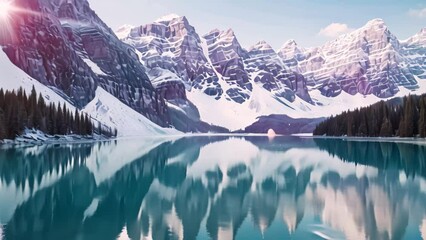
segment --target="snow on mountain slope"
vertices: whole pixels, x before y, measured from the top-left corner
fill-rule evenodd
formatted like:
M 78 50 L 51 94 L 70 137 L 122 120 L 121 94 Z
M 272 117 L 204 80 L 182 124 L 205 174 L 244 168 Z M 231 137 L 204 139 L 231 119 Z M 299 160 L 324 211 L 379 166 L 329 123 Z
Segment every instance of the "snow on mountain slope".
M 124 42 L 136 48 L 140 59 L 146 68 L 152 84 L 160 95 L 166 100 L 172 125 L 181 131 L 192 132 L 219 131 L 215 126 L 209 126 L 200 119 L 196 106 L 187 99 L 186 91 L 197 91 L 202 92 L 210 97 L 212 101 L 221 98 L 223 91 L 219 83 L 219 78 L 211 64 L 204 54 L 202 44 L 202 40 L 193 27 L 189 23 L 186 17 L 181 17 L 174 14 L 162 18 L 150 24 L 143 25 L 138 27 L 131 28 L 127 36 L 121 37 Z M 129 30 L 125 27 L 122 27 L 118 35 Z
M 260 41 L 249 49 L 248 53 L 248 57 L 244 60 L 245 68 L 250 75 L 251 80 L 265 89 L 271 92 L 271 95 L 277 98 L 282 98 L 291 102 L 295 100 L 296 95 L 310 103 L 311 101 L 308 91 L 305 78 L 299 73 L 293 71 L 285 65 L 278 55 L 269 44 L 264 41 Z
M 118 136 L 151 136 L 168 134 L 171 135 L 181 133 L 178 131 L 170 128 L 162 128 L 155 124 L 145 117 L 123 103 L 100 87 L 96 91 L 96 97 L 82 110 L 89 114 L 94 118 L 106 125 L 118 129 Z
M 389 30 L 382 19 L 374 19 L 361 28 L 316 48 L 306 49 L 299 47 L 294 40 L 289 40 L 277 53 L 263 40 L 247 50 L 240 45 L 234 32 L 230 29 L 226 31 L 214 30 L 201 37 L 186 18 L 172 14 L 159 19 L 155 22 L 137 27 L 123 26 L 115 34 L 94 14 L 86 0 L 76 1 L 59 1 L 35 0 L 50 17 L 41 22 L 31 18 L 22 20 L 17 33 L 25 42 L 21 45 L 9 44 L 4 50 L 14 63 L 37 80 L 52 88 L 48 88 L 81 108 L 88 104 L 84 109 L 112 126 L 122 130 L 121 135 L 147 135 L 161 133 L 168 133 L 168 129 L 158 128 L 130 109 L 134 109 L 161 126 L 193 125 L 191 121 L 200 123 L 204 121 L 234 130 L 241 129 L 254 122 L 260 116 L 274 114 L 284 114 L 294 118 L 324 117 L 392 97 L 410 93 L 424 93 L 422 80 L 426 79 L 426 29 L 405 41 L 399 41 Z M 46 47 L 45 42 L 58 42 L 57 48 Z M 35 8 L 25 4 L 25 0 L 16 0 L 26 8 Z M 59 32 L 54 34 L 49 26 L 57 26 Z M 33 39 L 38 41 L 37 47 L 31 45 Z M 49 60 L 46 66 L 42 64 L 45 57 Z M 187 127 L 184 131 L 198 131 Z M 25 34 L 36 31 L 35 36 Z M 77 76 L 70 82 L 70 76 Z M 133 116 L 133 121 L 126 114 Z M 130 127 L 129 120 L 135 127 Z M 122 43 L 116 36 L 126 43 Z
M 156 71 L 170 72 L 179 77 L 182 81 L 176 81 L 176 79 L 169 79 L 156 85 L 156 89 L 163 93 L 163 97 L 168 100 L 179 98 L 185 100 L 184 89 L 189 89 L 193 87 L 203 91 L 213 97 L 220 96 L 221 92 L 220 87 L 217 83 L 218 78 L 203 53 L 201 45 L 201 39 L 192 25 L 191 26 L 186 18 L 173 14 L 162 18 L 152 23 L 132 28 L 127 36 L 120 38 L 126 43 L 136 48 L 141 54 L 141 59 L 144 64 L 149 70 Z M 184 95 L 177 96 L 171 89 L 182 92 Z
M 250 93 L 252 89 L 252 83 L 251 83 L 247 72 L 244 67 L 243 58 L 247 56 L 247 52 L 242 47 L 238 41 L 232 29 L 228 29 L 227 31 L 222 31 L 216 29 L 203 36 L 207 45 L 208 53 L 207 57 L 209 58 L 216 72 L 220 74 L 222 79 L 231 87 L 224 91 L 231 100 L 239 103 L 243 103 L 250 97 Z
M 115 31 L 115 33 L 119 39 L 122 39 L 126 37 L 130 34 L 132 28 L 133 30 L 134 26 L 130 25 L 124 25 L 122 26 Z
M 6 54 L 0 49 L 0 74 L 1 72 L 0 81 L 0 88 L 3 88 L 5 90 L 10 90 L 10 91 L 19 89 L 21 86 L 27 93 L 31 93 L 33 85 L 37 92 L 37 93 L 41 93 L 47 103 L 61 103 L 61 106 L 64 102 L 68 108 L 74 111 L 75 107 L 68 102 L 63 96 L 66 96 L 60 90 L 48 87 L 37 81 L 32 78 L 22 70 L 16 66 L 11 62 Z
M 254 85 L 253 93 L 247 103 L 241 104 L 234 104 L 228 101 L 220 101 L 210 102 L 200 94 L 188 93 L 188 97 L 192 102 L 196 102 L 202 118 L 206 122 L 221 126 L 225 126 L 231 130 L 238 130 L 249 125 L 257 120 L 258 116 L 266 116 L 274 114 L 283 114 L 295 119 L 300 118 L 314 118 L 327 117 L 332 115 L 336 115 L 348 110 L 354 110 L 358 108 L 368 106 L 383 100 L 389 100 L 395 97 L 403 97 L 412 94 L 422 94 L 426 93 L 426 82 L 416 78 L 419 82 L 419 88 L 413 91 L 408 89 L 401 89 L 395 96 L 387 98 L 382 98 L 372 95 L 364 95 L 360 94 L 352 95 L 344 92 L 333 98 L 324 96 L 319 89 L 310 91 L 310 95 L 315 103 L 314 105 L 308 103 L 302 99 L 296 97 L 294 102 L 284 101 L 280 101 L 276 99 L 270 98 L 269 92 L 258 86 Z
M 426 28 L 423 28 L 421 31 L 410 38 L 402 42 L 402 46 L 404 55 L 408 61 L 407 67 L 419 78 L 426 81 Z
M 129 107 L 98 86 L 95 97 L 83 110 L 95 119 L 112 128 L 117 128 L 119 136 L 144 136 L 151 135 L 174 134 L 180 133 L 173 129 L 162 128 L 152 122 L 145 117 Z M 4 52 L 0 50 L 0 71 L 2 75 L 0 78 L 0 88 L 7 90 L 16 90 L 22 87 L 28 94 L 34 85 L 37 92 L 42 94 L 47 103 L 65 103 L 70 110 L 74 111 L 75 107 L 62 96 L 66 96 L 60 92 L 62 91 L 52 89 L 31 78 L 19 68 L 12 64 Z
M 18 41 L 0 38 L 0 44 L 12 62 L 34 79 L 48 86 L 60 89 L 75 106 L 82 108 L 94 98 L 96 89 L 100 86 L 124 103 L 161 126 L 170 126 L 169 118 L 165 101 L 157 94 L 135 52 L 134 48 L 120 41 L 114 33 L 97 15 L 91 8 L 88 0 L 13 0 L 14 6 L 29 14 L 13 14 L 13 34 Z
M 423 31 L 409 40 L 411 46 L 416 45 L 416 53 L 407 67 L 409 57 L 403 52 L 404 46 L 388 29 L 382 19 L 374 19 L 361 28 L 327 43 L 323 46 L 309 49 L 302 48 L 293 40 L 288 40 L 278 52 L 263 40 L 246 50 L 240 45 L 234 32 L 230 29 L 226 31 L 214 30 L 200 38 L 194 27 L 190 25 L 187 18 L 171 14 L 152 23 L 131 29 L 128 35 L 123 40 L 139 50 L 144 65 L 148 67 L 152 84 L 168 99 L 187 99 L 195 105 L 199 112 L 201 121 L 235 130 L 241 129 L 255 121 L 258 117 L 273 114 L 284 114 L 294 118 L 303 118 L 324 117 L 347 110 L 368 105 L 387 98 L 412 93 L 423 93 L 417 80 L 423 77 L 420 73 L 421 69 L 416 72 L 413 64 L 424 65 L 422 51 L 417 49 L 423 38 Z M 179 104 L 171 102 L 167 105 L 179 108 Z M 129 28 L 122 28 L 121 32 L 128 32 Z M 406 51 L 413 51 L 412 47 L 406 47 Z M 182 62 L 186 63 L 184 68 Z
M 418 33 L 408 39 L 404 41 L 403 40 L 403 44 L 412 45 L 419 45 L 425 47 L 426 45 L 426 27 L 422 29 Z
M 180 16 L 176 14 L 172 13 L 173 14 L 166 15 L 157 19 L 155 22 L 161 23 L 164 22 L 169 22 L 175 19 L 180 18 Z
M 338 95 L 343 91 L 353 95 L 359 93 L 366 95 L 372 94 L 382 98 L 394 96 L 401 88 L 406 88 L 412 90 L 416 89 L 418 86 L 413 73 L 407 65 L 407 60 L 402 53 L 401 43 L 390 31 L 382 19 L 375 19 L 370 21 L 363 27 L 327 43 L 321 47 L 308 49 L 303 52 L 295 47 L 295 43 L 288 43 L 280 51 L 284 61 L 290 63 L 306 77 L 311 88 L 320 89 L 323 95 L 334 97 Z M 297 63 L 297 68 L 293 65 Z
M 253 85 L 252 94 L 248 100 L 241 104 L 224 98 L 217 100 L 213 100 L 203 93 L 195 91 L 191 91 L 187 92 L 188 99 L 195 103 L 200 113 L 201 119 L 206 122 L 211 124 L 225 127 L 232 131 L 241 129 L 256 121 L 256 119 L 260 116 L 275 114 L 286 114 L 297 118 L 298 117 L 311 116 L 309 110 L 312 105 L 297 97 L 295 99 L 293 103 L 283 99 L 272 98 L 270 92 L 259 86 Z M 222 86 L 224 86 L 226 90 L 226 86 L 224 83 Z

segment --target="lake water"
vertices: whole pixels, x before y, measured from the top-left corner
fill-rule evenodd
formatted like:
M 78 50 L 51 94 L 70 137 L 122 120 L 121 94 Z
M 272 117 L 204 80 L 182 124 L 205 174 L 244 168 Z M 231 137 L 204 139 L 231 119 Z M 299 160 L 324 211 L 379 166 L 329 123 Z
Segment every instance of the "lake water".
M 190 137 L 172 140 L 156 139 L 138 139 L 89 144 L 52 145 L 23 148 L 12 148 L 0 150 L 0 239 L 52 239 L 56 240 L 75 239 L 105 240 L 110 239 L 348 239 L 426 239 L 426 148 L 415 144 L 366 142 L 288 137 L 278 137 L 272 140 L 265 137 Z

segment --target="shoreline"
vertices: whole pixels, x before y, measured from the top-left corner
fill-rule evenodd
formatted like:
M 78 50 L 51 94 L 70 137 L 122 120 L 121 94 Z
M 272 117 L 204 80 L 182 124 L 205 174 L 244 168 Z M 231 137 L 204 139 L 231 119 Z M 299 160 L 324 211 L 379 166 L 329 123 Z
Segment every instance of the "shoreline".
M 424 138 L 417 138 L 413 137 L 411 138 L 391 137 L 358 137 L 338 136 L 312 136 L 308 138 L 317 139 L 334 139 L 346 141 L 357 141 L 362 142 L 360 141 L 380 142 L 384 142 L 405 143 L 409 143 L 422 145 L 426 145 L 426 139 Z
M 25 147 L 40 146 L 45 145 L 66 144 L 78 144 L 91 143 L 104 142 L 117 140 L 117 138 L 93 138 L 81 137 L 83 138 L 75 139 L 71 139 L 51 140 L 53 139 L 46 140 L 40 141 L 42 140 L 35 140 L 31 141 L 31 140 L 24 141 L 10 140 L 11 139 L 0 140 L 0 148 L 17 147 Z
M 7 139 L 3 140 L 0 140 L 0 148 L 15 147 L 26 147 L 46 145 L 65 144 L 79 144 L 90 143 L 105 142 L 121 140 L 132 140 L 155 139 L 176 140 L 181 138 L 196 137 L 265 137 L 269 138 L 284 137 L 309 138 L 314 139 L 333 139 L 345 141 L 374 142 L 412 143 L 410 144 L 426 145 L 426 138 L 411 138 L 389 137 L 359 137 L 337 136 L 315 136 L 309 133 L 305 133 L 286 135 L 282 135 L 278 134 L 272 137 L 267 134 L 257 133 L 195 133 L 166 135 L 132 136 L 121 136 L 109 138 L 104 136 L 96 135 L 91 136 L 69 135 L 57 135 L 53 136 L 44 134 L 42 135 L 38 133 L 34 135 L 23 135 L 14 140 Z
M 74 134 L 68 135 L 52 135 L 46 134 L 38 130 L 26 130 L 24 134 L 18 136 L 14 139 L 6 139 L 0 140 L 0 148 L 15 147 L 42 146 L 41 145 L 67 144 L 92 143 L 97 142 L 101 142 L 115 140 L 117 137 L 108 137 L 101 135 L 96 134 L 90 135 L 78 135 Z

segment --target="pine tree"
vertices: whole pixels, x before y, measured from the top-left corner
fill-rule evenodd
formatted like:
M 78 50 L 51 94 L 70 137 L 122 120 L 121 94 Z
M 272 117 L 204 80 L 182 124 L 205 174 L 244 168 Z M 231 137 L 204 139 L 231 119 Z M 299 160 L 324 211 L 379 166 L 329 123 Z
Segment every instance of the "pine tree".
M 414 116 L 414 108 L 413 101 L 411 96 L 409 96 L 405 98 L 404 105 L 404 118 L 403 125 L 404 123 L 403 130 L 404 135 L 400 137 L 410 137 L 414 135 L 414 121 L 415 123 Z
M 358 131 L 358 136 L 368 136 L 368 128 L 366 114 L 363 112 L 359 113 L 361 114 L 361 120 L 360 125 Z
M 0 140 L 3 139 L 7 138 L 8 137 L 7 134 L 7 128 L 6 124 L 5 115 L 2 109 L 0 109 Z M 1 92 L 0 94 L 1 95 Z M 1 100 L 1 97 L 0 98 Z
M 59 103 L 58 102 L 58 106 L 56 120 L 56 134 L 64 134 L 63 127 L 63 121 L 64 123 L 63 115 L 63 111 Z
M 426 96 L 424 95 L 423 94 L 420 98 L 420 102 L 419 103 L 420 107 L 420 111 L 418 125 L 419 133 L 420 137 L 425 138 L 426 138 Z
M 406 122 L 403 116 L 400 121 L 400 122 L 398 130 L 398 136 L 401 137 L 406 137 L 407 135 Z
M 422 96 L 408 96 L 404 98 L 402 104 L 395 104 L 394 101 L 390 102 L 380 102 L 364 108 L 358 109 L 354 111 L 344 112 L 336 116 L 333 116 L 318 125 L 313 134 L 319 135 L 340 136 L 345 135 L 352 136 L 368 136 L 372 137 L 381 136 L 387 136 L 414 137 L 418 135 L 426 137 L 426 95 Z
M 385 116 L 381 127 L 380 134 L 381 137 L 392 137 L 393 135 L 393 128 L 391 123 L 389 119 Z
M 87 135 L 91 135 L 93 130 L 92 129 L 92 125 L 91 120 L 90 120 L 88 115 L 86 113 L 85 118 L 85 134 Z
M 0 109 L 5 109 L 5 94 L 3 90 L 4 89 L 0 89 Z
M 347 123 L 347 136 L 354 136 L 354 119 L 353 114 L 349 112 L 348 114 Z
M 88 135 L 92 134 L 94 130 L 92 121 L 89 115 L 85 114 L 80 114 L 77 109 L 74 117 L 64 103 L 63 106 L 52 104 L 47 105 L 42 95 L 37 95 L 34 86 L 29 96 L 26 93 L 21 87 L 16 91 L 5 91 L 0 88 L 0 140 L 5 138 L 12 139 L 19 135 L 21 135 L 25 129 L 34 128 L 52 135 L 58 134 L 62 135 L 71 133 L 71 131 L 75 131 L 76 134 Z M 110 135 L 112 135 L 112 130 L 110 130 Z

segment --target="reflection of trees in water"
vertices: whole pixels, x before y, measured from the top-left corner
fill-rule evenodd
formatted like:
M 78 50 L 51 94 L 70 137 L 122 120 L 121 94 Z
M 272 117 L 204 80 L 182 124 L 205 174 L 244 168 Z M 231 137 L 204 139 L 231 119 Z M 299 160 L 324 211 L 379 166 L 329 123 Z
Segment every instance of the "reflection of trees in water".
M 38 191 L 19 207 L 5 229 L 6 239 L 116 239 L 125 227 L 130 239 L 140 239 L 144 236 L 156 239 L 195 239 L 203 227 L 213 239 L 233 239 L 244 222 L 249 219 L 262 232 L 266 231 L 274 221 L 281 221 L 293 235 L 307 213 L 311 211 L 326 223 L 350 236 L 366 236 L 372 239 L 400 239 L 404 234 L 410 217 L 416 214 L 422 220 L 425 215 L 423 204 L 426 200 L 424 193 L 419 192 L 419 188 L 411 185 L 403 186 L 399 183 L 399 173 L 383 169 L 396 168 L 414 174 L 422 174 L 424 168 L 416 158 L 392 157 L 396 152 L 398 157 L 406 151 L 417 156 L 424 153 L 424 149 L 390 144 L 356 145 L 336 141 L 326 142 L 316 138 L 315 142 L 322 149 L 347 161 L 374 166 L 387 173 L 373 178 L 365 177 L 359 178 L 354 174 L 343 177 L 337 171 L 326 171 L 318 183 L 311 182 L 311 175 L 315 170 L 314 166 L 301 168 L 292 166 L 276 170 L 275 175 L 266 178 L 260 182 L 256 182 L 249 166 L 240 163 L 223 172 L 218 168 L 205 172 L 201 179 L 188 177 L 187 168 L 199 159 L 200 147 L 225 139 L 221 138 L 186 138 L 172 142 L 166 142 L 125 166 L 105 181 L 97 184 L 93 175 L 84 163 L 93 145 L 83 145 L 71 148 L 48 150 L 56 152 L 23 155 L 26 159 L 30 155 L 36 170 L 24 171 L 27 159 L 13 163 L 0 163 L 0 175 L 2 179 L 18 177 L 22 183 L 39 172 L 47 172 L 68 166 L 72 160 L 79 162 L 54 185 Z M 277 143 L 266 151 L 278 151 L 284 154 L 289 147 Z M 251 139 L 260 149 L 268 145 L 263 140 Z M 87 215 L 89 206 L 96 206 L 91 215 Z M 111 149 L 114 145 L 105 144 L 97 147 Z M 307 141 L 299 147 L 312 146 L 312 142 Z M 48 157 L 56 157 L 60 154 L 61 158 L 56 161 Z M 358 154 L 355 160 L 349 153 Z
M 167 149 L 171 147 L 169 143 L 165 143 L 123 168 L 110 179 L 97 186 L 93 175 L 85 165 L 77 165 L 52 186 L 41 190 L 16 209 L 14 216 L 9 222 L 5 231 L 7 239 L 95 239 L 115 239 L 127 222 L 130 225 L 135 222 L 140 204 L 154 177 L 163 167 L 168 155 Z M 94 215 L 84 220 L 84 213 L 95 198 L 101 199 Z M 73 155 L 68 155 L 68 160 L 64 159 L 67 155 L 62 155 L 64 160 L 63 164 L 73 159 Z M 115 147 L 109 144 L 102 144 L 99 149 Z M 75 147 L 74 152 L 79 150 L 86 152 L 85 148 Z M 43 158 L 36 158 L 35 161 L 43 161 Z
M 33 190 L 34 184 L 40 184 L 43 176 L 46 174 L 65 172 L 69 166 L 77 166 L 84 164 L 84 160 L 91 154 L 93 145 L 91 144 L 80 144 L 76 145 L 47 145 L 38 147 L 18 148 L 8 148 L 0 151 L 0 178 L 2 182 L 8 185 L 13 181 L 17 187 L 25 188 L 25 183 L 28 182 L 31 193 Z
M 322 139 L 318 138 L 314 140 L 319 148 L 326 151 L 332 155 L 338 157 L 342 160 L 359 164 L 376 167 L 380 170 L 394 169 L 399 170 L 404 170 L 407 175 L 413 176 L 418 175 L 426 177 L 426 146 L 414 144 L 404 143 L 380 142 L 354 141 L 347 141 L 339 139 Z

